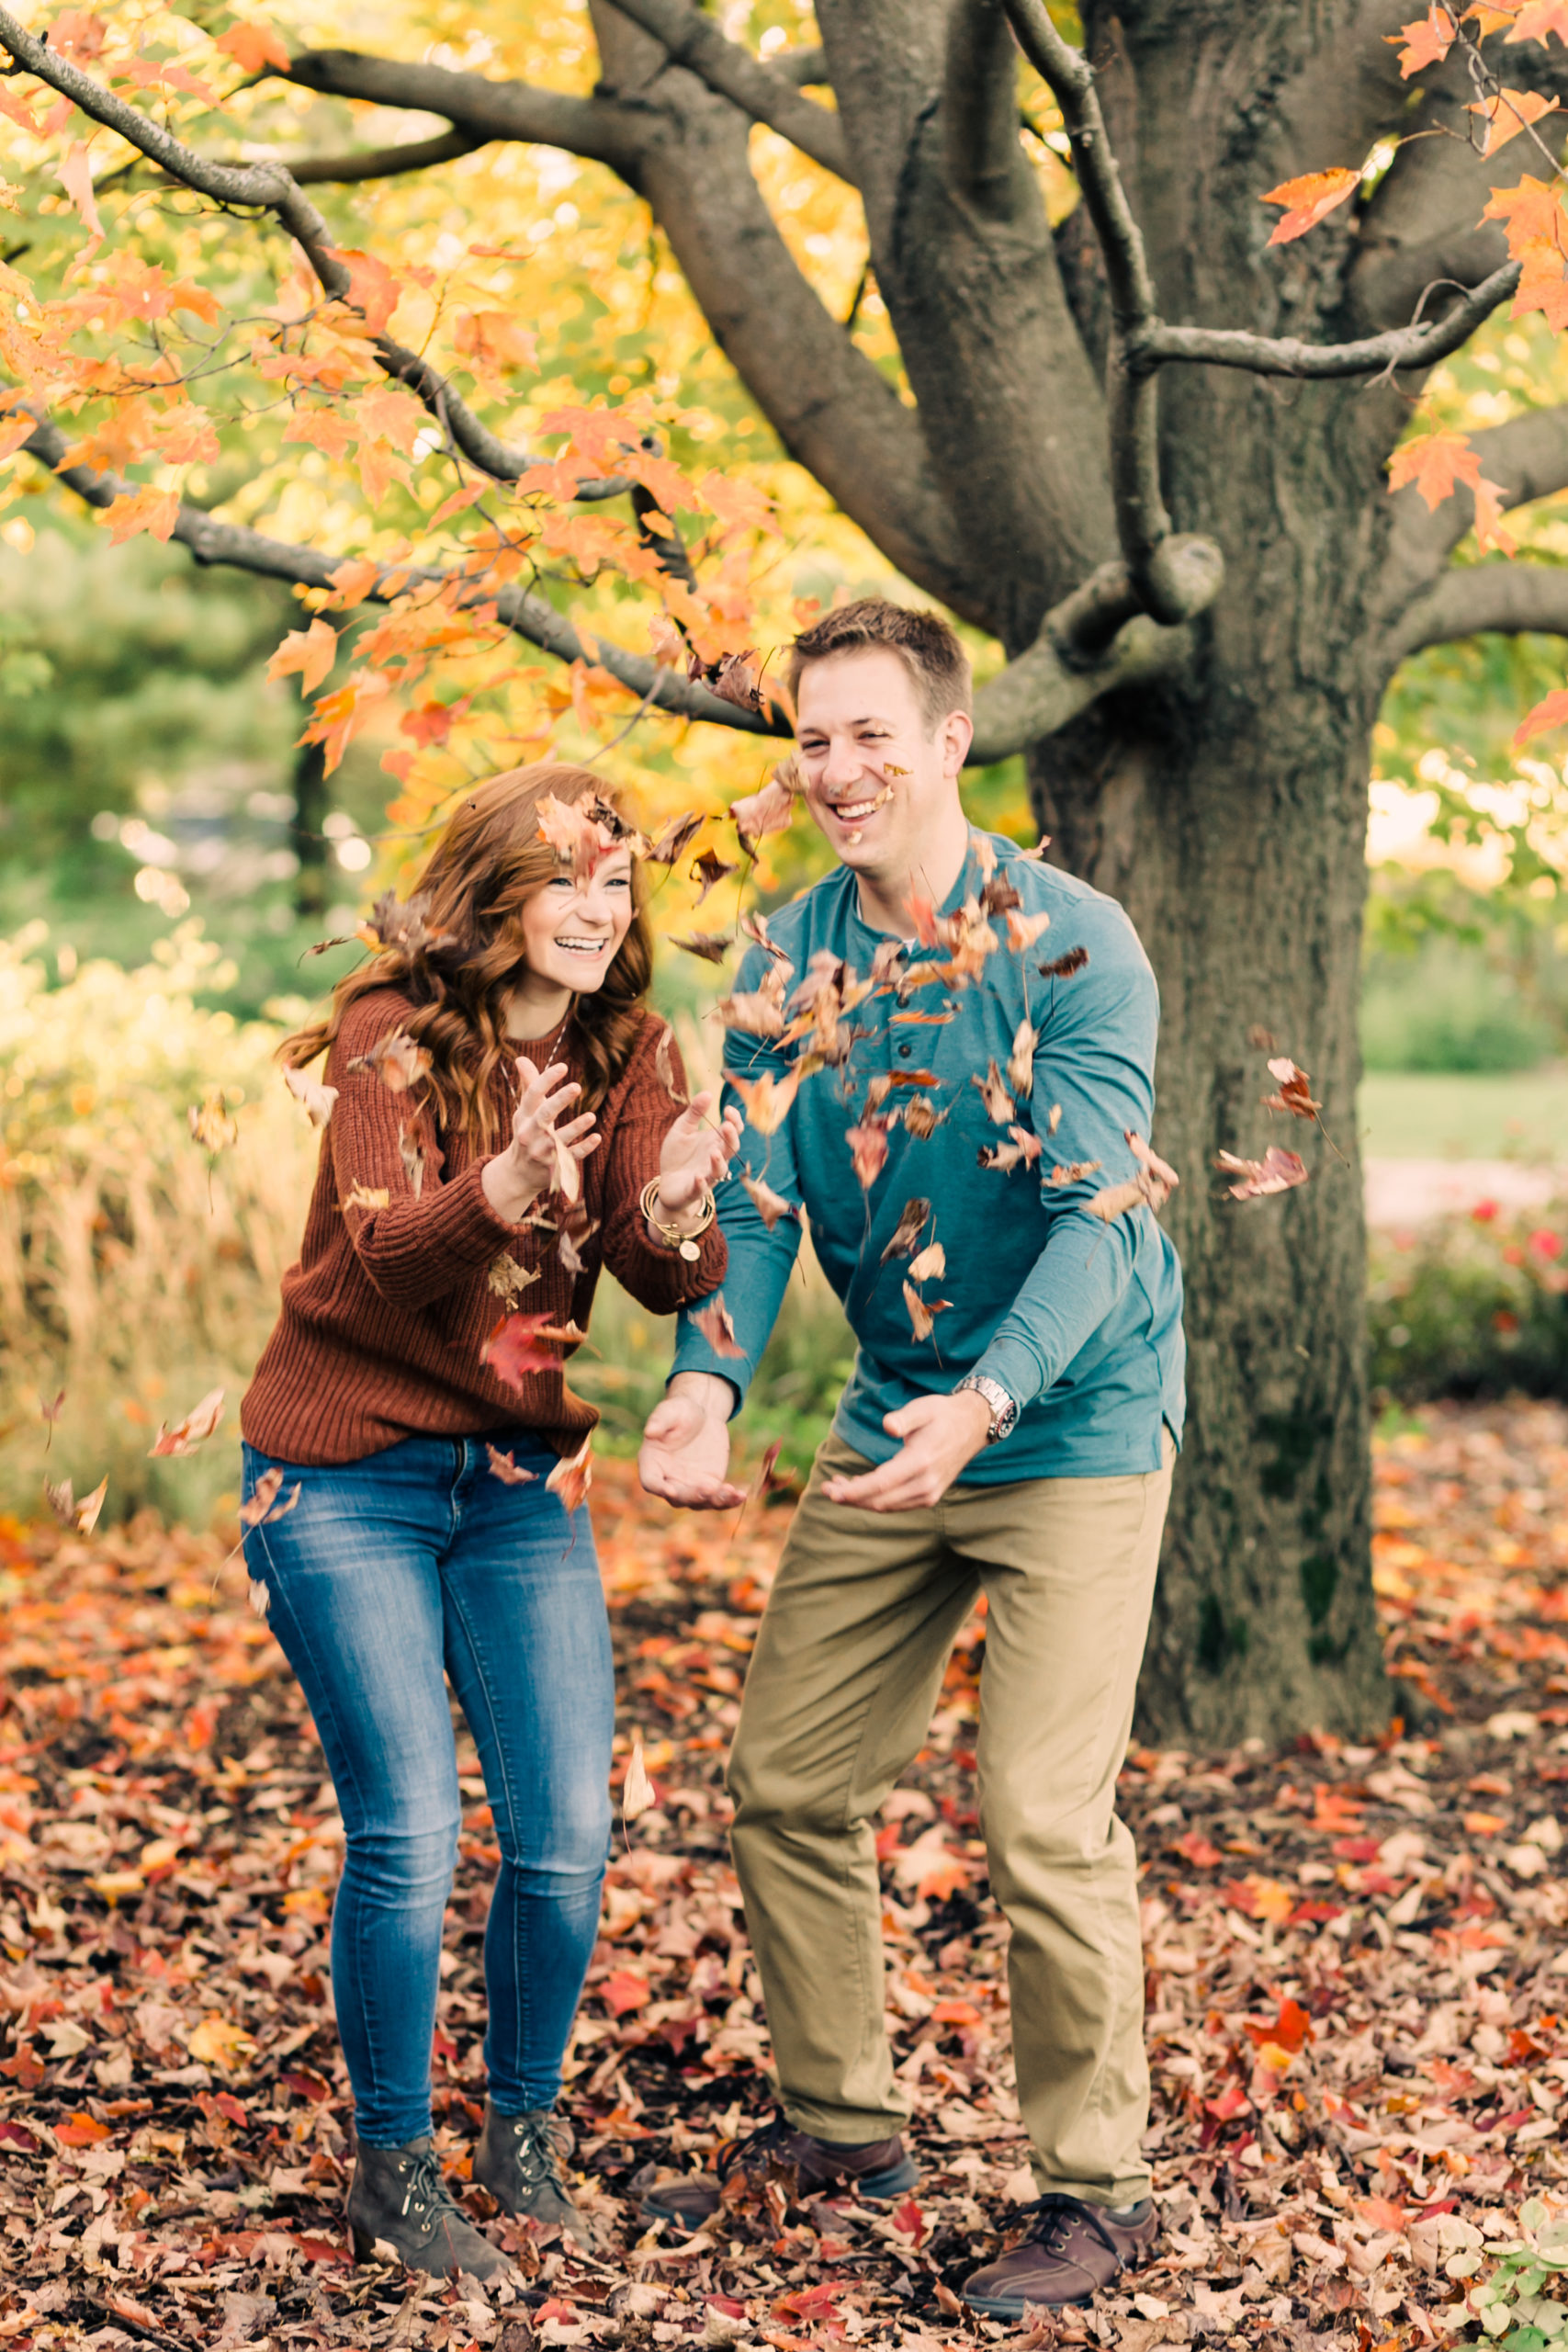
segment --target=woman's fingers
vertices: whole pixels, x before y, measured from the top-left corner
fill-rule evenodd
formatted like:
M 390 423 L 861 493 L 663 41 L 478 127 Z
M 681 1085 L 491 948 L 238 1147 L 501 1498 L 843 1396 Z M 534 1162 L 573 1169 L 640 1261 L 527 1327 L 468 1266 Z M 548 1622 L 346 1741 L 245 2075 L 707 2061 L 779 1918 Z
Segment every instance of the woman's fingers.
M 581 1160 L 597 1149 L 603 1139 L 600 1134 L 594 1133 L 569 1146 L 573 1158 Z
M 552 1131 L 557 1139 L 563 1143 L 570 1143 L 589 1132 L 594 1125 L 596 1114 L 591 1112 L 582 1114 L 562 1125 L 553 1125 Z

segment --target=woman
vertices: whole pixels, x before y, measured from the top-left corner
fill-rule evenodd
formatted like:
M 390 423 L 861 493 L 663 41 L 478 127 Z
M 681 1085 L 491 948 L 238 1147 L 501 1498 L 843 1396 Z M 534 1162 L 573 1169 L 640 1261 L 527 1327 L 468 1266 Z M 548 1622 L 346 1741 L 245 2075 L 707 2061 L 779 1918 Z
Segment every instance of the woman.
M 545 764 L 494 776 L 465 801 L 435 846 L 415 899 L 379 921 L 383 952 L 337 986 L 328 1017 L 288 1041 L 291 1077 L 324 1051 L 335 1101 L 295 1084 L 327 1126 L 299 1262 L 284 1277 L 281 1315 L 242 1407 L 249 1566 L 313 1713 L 344 1815 L 347 1850 L 332 1926 L 334 2003 L 355 2102 L 357 2157 L 347 2209 L 356 2256 L 378 2248 L 420 2269 L 491 2276 L 508 2266 L 452 2200 L 432 2147 L 430 2062 L 443 1933 L 461 1815 L 446 1670 L 478 1747 L 502 1856 L 485 1938 L 489 2099 L 472 2170 L 507 2211 L 587 2234 L 561 2176 L 552 2103 L 597 1924 L 608 1838 L 613 1679 L 607 1625 L 577 1454 L 597 1416 L 564 1385 L 557 1344 L 534 1334 L 586 1323 L 601 1262 L 650 1311 L 667 1312 L 717 1287 L 726 1263 L 711 1190 L 737 1144 L 736 1122 L 705 1125 L 711 1096 L 684 1100 L 672 1039 L 644 1003 L 652 958 L 626 828 L 588 770 Z

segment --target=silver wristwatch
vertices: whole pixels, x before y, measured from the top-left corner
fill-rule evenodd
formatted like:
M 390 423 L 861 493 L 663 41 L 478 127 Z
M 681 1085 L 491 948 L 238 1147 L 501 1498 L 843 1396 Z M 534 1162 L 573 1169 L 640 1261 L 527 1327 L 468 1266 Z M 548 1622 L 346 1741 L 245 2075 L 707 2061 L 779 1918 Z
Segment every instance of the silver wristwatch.
M 989 1407 L 991 1417 L 987 1437 L 987 1443 L 997 1443 L 1011 1434 L 1019 1417 L 1019 1407 L 1016 1401 L 998 1383 L 986 1375 L 972 1374 L 957 1382 L 953 1394 L 973 1391 L 980 1395 Z

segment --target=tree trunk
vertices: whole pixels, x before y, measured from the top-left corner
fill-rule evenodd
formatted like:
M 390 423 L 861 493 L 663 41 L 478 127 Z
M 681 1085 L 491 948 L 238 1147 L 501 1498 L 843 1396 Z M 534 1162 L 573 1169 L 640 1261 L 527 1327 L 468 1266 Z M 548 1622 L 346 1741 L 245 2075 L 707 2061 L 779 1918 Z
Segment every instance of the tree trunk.
M 295 888 L 295 910 L 302 917 L 312 920 L 324 913 L 328 900 L 327 842 L 322 830 L 327 810 L 325 745 L 311 742 L 301 747 L 297 754 L 292 779 L 294 809 L 290 823 L 290 843 L 298 860 Z

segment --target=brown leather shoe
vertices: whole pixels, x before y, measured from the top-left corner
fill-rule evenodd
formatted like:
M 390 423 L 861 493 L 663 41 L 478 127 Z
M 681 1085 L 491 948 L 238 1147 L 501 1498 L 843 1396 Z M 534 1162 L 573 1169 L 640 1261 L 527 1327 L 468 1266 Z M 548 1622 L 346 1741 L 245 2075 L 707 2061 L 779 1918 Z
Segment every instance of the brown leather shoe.
M 1151 2199 L 1122 2212 L 1055 2192 L 1043 2197 L 1035 2206 L 1025 2238 L 998 2260 L 972 2275 L 961 2290 L 971 2308 L 983 2316 L 1021 2321 L 1027 2306 L 1052 2308 L 1091 2302 L 1096 2290 L 1111 2286 L 1124 2268 L 1134 2268 L 1148 2257 L 1159 2235 L 1159 2222 Z
M 854 2188 L 866 2200 L 884 2201 L 913 2190 L 919 2174 L 898 2135 L 855 2146 L 831 2143 L 793 2128 L 781 2117 L 745 2140 L 719 2143 L 711 2172 L 659 2184 L 644 2197 L 640 2211 L 648 2221 L 668 2220 L 688 2233 L 698 2230 L 720 2211 L 726 2187 L 742 2174 L 761 2182 L 781 2172 L 794 2172 L 798 2195 Z

